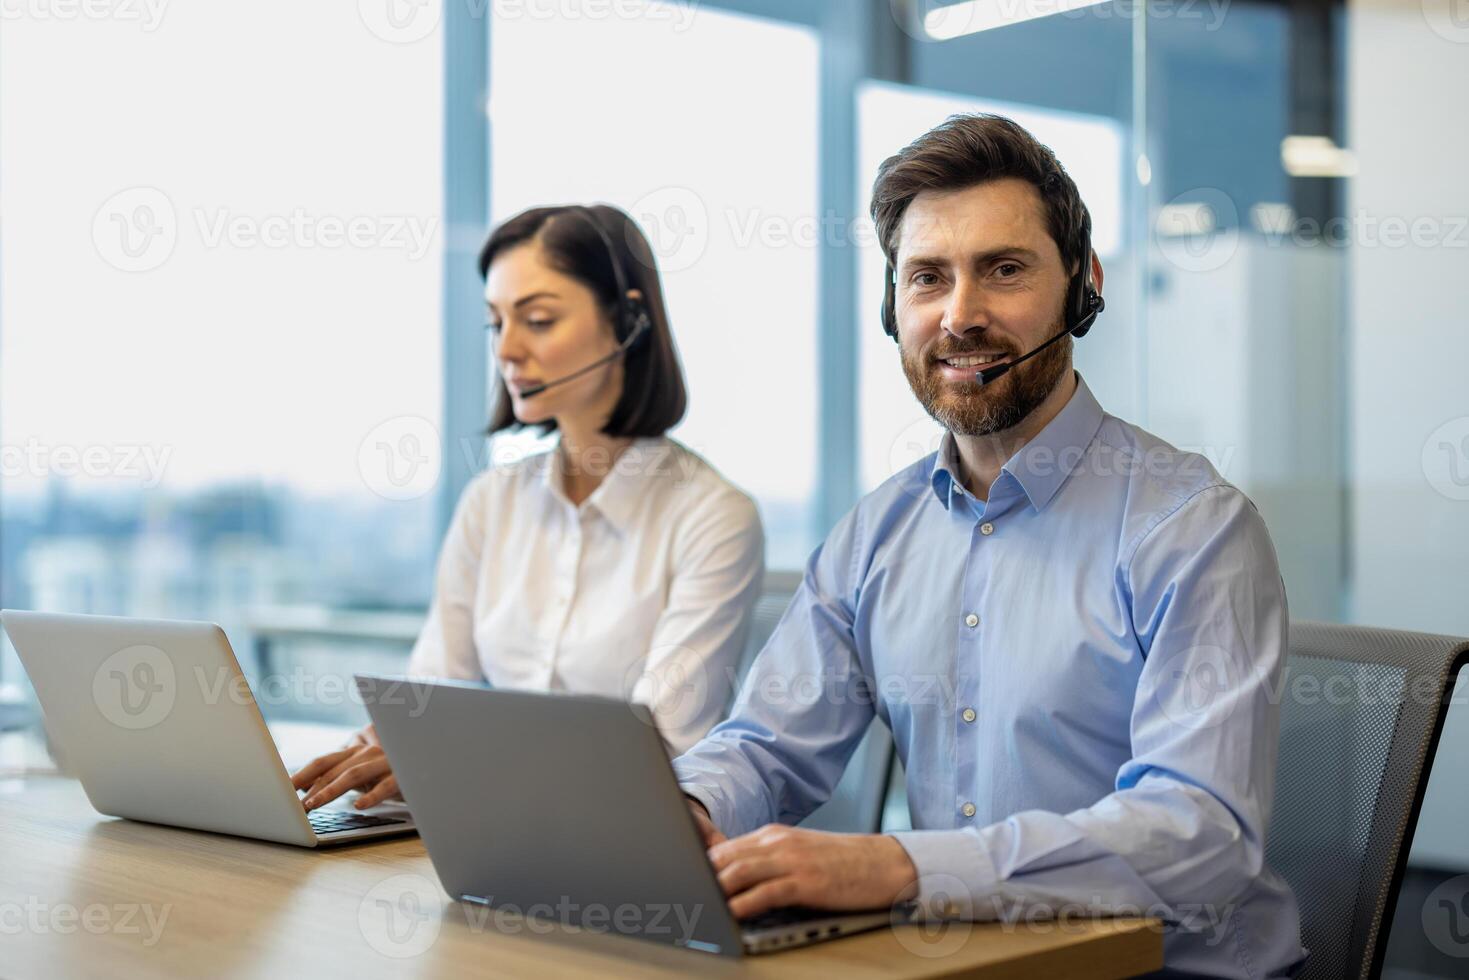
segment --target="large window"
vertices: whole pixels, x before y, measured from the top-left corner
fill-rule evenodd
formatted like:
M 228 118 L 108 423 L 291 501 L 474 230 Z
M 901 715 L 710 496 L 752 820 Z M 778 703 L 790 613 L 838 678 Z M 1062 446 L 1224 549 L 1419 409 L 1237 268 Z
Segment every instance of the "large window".
M 7 606 L 74 612 L 205 618 L 223 623 L 249 668 L 247 624 L 260 609 L 281 604 L 424 605 L 437 538 L 432 507 L 440 400 L 441 53 L 438 44 L 399 44 L 347 6 L 274 2 L 232 10 L 195 4 L 148 6 L 69 8 L 34 4 L 8 12 L 0 36 L 0 200 L 0 443 L 3 447 L 0 599 Z M 21 672 L 10 658 L 0 676 L 14 682 Z
M 690 5 L 651 3 L 626 7 L 637 16 L 534 18 L 497 13 L 491 28 L 491 205 L 495 222 L 540 204 L 601 201 L 620 206 L 641 223 L 658 256 L 674 334 L 686 368 L 691 402 L 686 420 L 672 433 L 758 500 L 766 527 L 769 565 L 799 566 L 815 542 L 813 509 L 817 453 L 817 266 L 823 231 L 817 219 L 818 40 L 805 28 Z

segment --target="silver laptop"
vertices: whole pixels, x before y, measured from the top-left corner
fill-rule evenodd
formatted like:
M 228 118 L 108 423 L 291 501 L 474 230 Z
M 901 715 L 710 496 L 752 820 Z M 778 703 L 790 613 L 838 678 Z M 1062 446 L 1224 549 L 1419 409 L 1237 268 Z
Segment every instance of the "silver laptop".
M 316 848 L 399 834 L 415 829 L 403 808 L 385 805 L 357 812 L 342 800 L 307 815 L 223 631 L 212 623 L 54 614 L 3 609 L 0 617 L 41 703 L 49 738 L 66 769 L 79 778 L 94 809 L 107 815 Z
M 787 908 L 742 923 L 731 916 L 685 797 L 679 789 L 655 723 L 644 706 L 601 698 L 506 691 L 454 682 L 423 683 L 416 700 L 374 697 L 374 691 L 390 690 L 388 678 L 357 675 L 358 687 L 444 889 L 459 900 L 558 920 L 592 930 L 616 932 L 725 955 L 779 950 L 911 920 L 912 905 L 857 914 Z

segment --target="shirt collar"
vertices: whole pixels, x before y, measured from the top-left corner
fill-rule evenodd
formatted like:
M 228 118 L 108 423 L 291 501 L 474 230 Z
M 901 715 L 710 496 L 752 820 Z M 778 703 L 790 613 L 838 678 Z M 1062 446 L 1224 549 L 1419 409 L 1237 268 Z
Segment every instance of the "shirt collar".
M 1036 511 L 1042 510 L 1078 465 L 1099 429 L 1104 415 L 1102 408 L 1080 374 L 1076 372 L 1076 390 L 1059 413 L 1042 430 L 1003 465 L 1000 480 L 1007 474 L 1018 484 Z M 936 496 L 946 509 L 951 508 L 954 495 L 962 492 L 956 443 L 951 432 L 946 432 L 942 439 L 931 476 L 931 485 Z
M 648 481 L 672 465 L 668 459 L 673 445 L 665 438 L 635 438 L 624 451 L 613 461 L 601 482 L 581 506 L 596 511 L 620 534 L 629 526 L 645 494 Z M 550 493 L 568 507 L 574 507 L 565 495 L 562 485 L 563 461 L 559 438 L 551 451 L 549 463 L 543 470 L 543 480 Z M 598 460 L 589 458 L 585 465 L 597 465 Z

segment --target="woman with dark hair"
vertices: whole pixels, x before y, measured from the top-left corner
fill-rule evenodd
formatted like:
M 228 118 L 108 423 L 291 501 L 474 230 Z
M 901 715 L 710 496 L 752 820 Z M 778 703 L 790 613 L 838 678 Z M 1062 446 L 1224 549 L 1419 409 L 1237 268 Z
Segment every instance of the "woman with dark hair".
M 531 427 L 555 435 L 554 446 L 493 466 L 470 481 L 459 501 L 439 559 L 433 605 L 410 659 L 410 674 L 488 682 L 498 687 L 624 697 L 648 704 L 672 755 L 690 746 L 721 718 L 730 694 L 763 570 L 763 532 L 754 503 L 697 455 L 665 435 L 685 414 L 686 390 L 651 249 L 637 224 L 616 207 L 575 205 L 529 209 L 494 229 L 479 259 L 500 381 L 490 432 Z M 292 777 L 309 810 L 359 788 L 362 809 L 397 793 L 397 784 L 370 725 L 342 749 L 314 760 Z

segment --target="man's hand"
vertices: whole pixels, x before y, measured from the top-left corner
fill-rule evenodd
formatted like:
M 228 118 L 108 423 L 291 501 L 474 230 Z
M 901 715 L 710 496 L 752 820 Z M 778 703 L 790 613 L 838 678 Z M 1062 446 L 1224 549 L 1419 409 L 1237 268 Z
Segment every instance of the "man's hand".
M 704 805 L 696 799 L 690 796 L 688 800 L 706 849 L 726 841 L 727 837 L 714 825 Z
M 917 870 L 897 839 L 885 835 L 839 834 L 772 824 L 750 833 L 711 847 L 708 852 L 735 918 L 745 918 L 772 909 L 795 905 L 836 910 L 862 910 L 888 907 L 917 895 Z
M 303 806 L 311 810 L 326 804 L 353 789 L 362 790 L 362 795 L 353 803 L 356 808 L 365 810 L 398 793 L 398 784 L 376 735 L 374 727 L 370 725 L 355 735 L 345 748 L 314 759 L 291 777 L 294 788 L 305 791 Z

